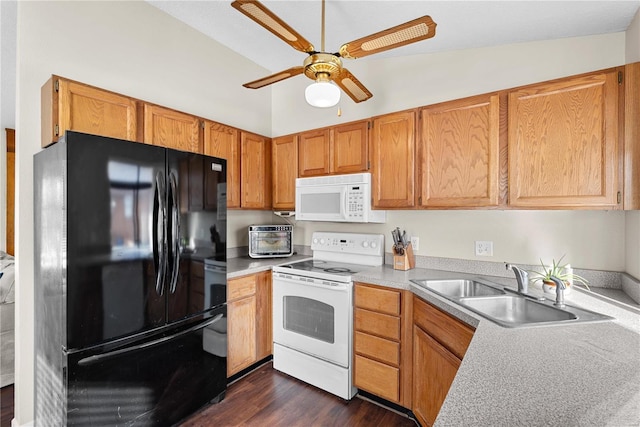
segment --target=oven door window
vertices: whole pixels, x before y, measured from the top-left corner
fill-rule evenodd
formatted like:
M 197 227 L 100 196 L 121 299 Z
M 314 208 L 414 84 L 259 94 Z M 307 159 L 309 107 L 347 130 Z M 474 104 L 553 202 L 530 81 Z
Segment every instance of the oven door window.
M 298 296 L 284 296 L 284 315 L 283 322 L 284 329 L 293 332 L 312 338 L 331 344 L 335 343 L 334 329 L 334 323 L 335 315 L 333 307 L 320 301 Z

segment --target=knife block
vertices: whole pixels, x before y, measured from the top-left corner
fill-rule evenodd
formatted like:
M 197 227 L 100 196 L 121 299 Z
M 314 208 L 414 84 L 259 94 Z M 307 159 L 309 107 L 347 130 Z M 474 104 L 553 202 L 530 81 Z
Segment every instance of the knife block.
M 412 245 L 409 243 L 405 249 L 403 255 L 400 255 L 394 251 L 394 261 L 393 268 L 396 270 L 405 270 L 403 271 L 409 270 L 415 268 L 415 257 L 412 249 Z

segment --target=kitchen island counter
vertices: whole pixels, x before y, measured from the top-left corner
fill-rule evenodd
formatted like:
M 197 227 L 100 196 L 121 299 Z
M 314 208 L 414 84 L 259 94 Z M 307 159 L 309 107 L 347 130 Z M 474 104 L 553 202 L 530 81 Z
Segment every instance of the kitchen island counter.
M 612 316 L 616 320 L 604 322 L 519 328 L 504 328 L 412 282 L 411 279 L 435 279 L 480 278 L 508 287 L 516 288 L 515 279 L 424 269 L 397 271 L 387 265 L 369 269 L 354 276 L 354 281 L 410 290 L 423 299 L 476 328 L 474 336 L 436 421 L 436 426 L 472 426 L 480 425 L 503 426 L 528 425 L 597 426 L 639 426 L 640 420 L 640 310 L 617 302 L 585 290 L 577 289 L 566 297 L 567 303 Z M 542 297 L 542 290 L 534 288 L 529 291 Z

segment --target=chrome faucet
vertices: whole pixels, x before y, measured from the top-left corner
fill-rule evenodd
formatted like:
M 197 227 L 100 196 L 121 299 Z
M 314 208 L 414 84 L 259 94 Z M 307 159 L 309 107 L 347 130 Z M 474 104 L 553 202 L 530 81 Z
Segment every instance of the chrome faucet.
M 556 287 L 556 300 L 554 304 L 554 305 L 558 307 L 565 307 L 564 300 L 564 290 L 566 289 L 566 285 L 564 281 L 554 276 L 551 276 L 550 279 L 551 280 L 555 283 Z
M 528 283 L 529 281 L 528 276 L 528 272 L 512 264 L 506 263 L 505 265 L 507 270 L 512 269 L 515 274 L 518 286 L 518 292 L 525 295 L 528 291 Z

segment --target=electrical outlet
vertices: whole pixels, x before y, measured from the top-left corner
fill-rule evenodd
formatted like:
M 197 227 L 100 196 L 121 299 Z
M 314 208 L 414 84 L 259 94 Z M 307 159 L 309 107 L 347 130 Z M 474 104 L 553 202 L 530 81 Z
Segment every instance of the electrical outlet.
M 411 239 L 411 244 L 413 251 L 417 252 L 419 249 L 419 237 L 415 236 L 412 236 Z
M 491 241 L 475 241 L 475 255 L 478 256 L 493 256 L 493 242 Z

